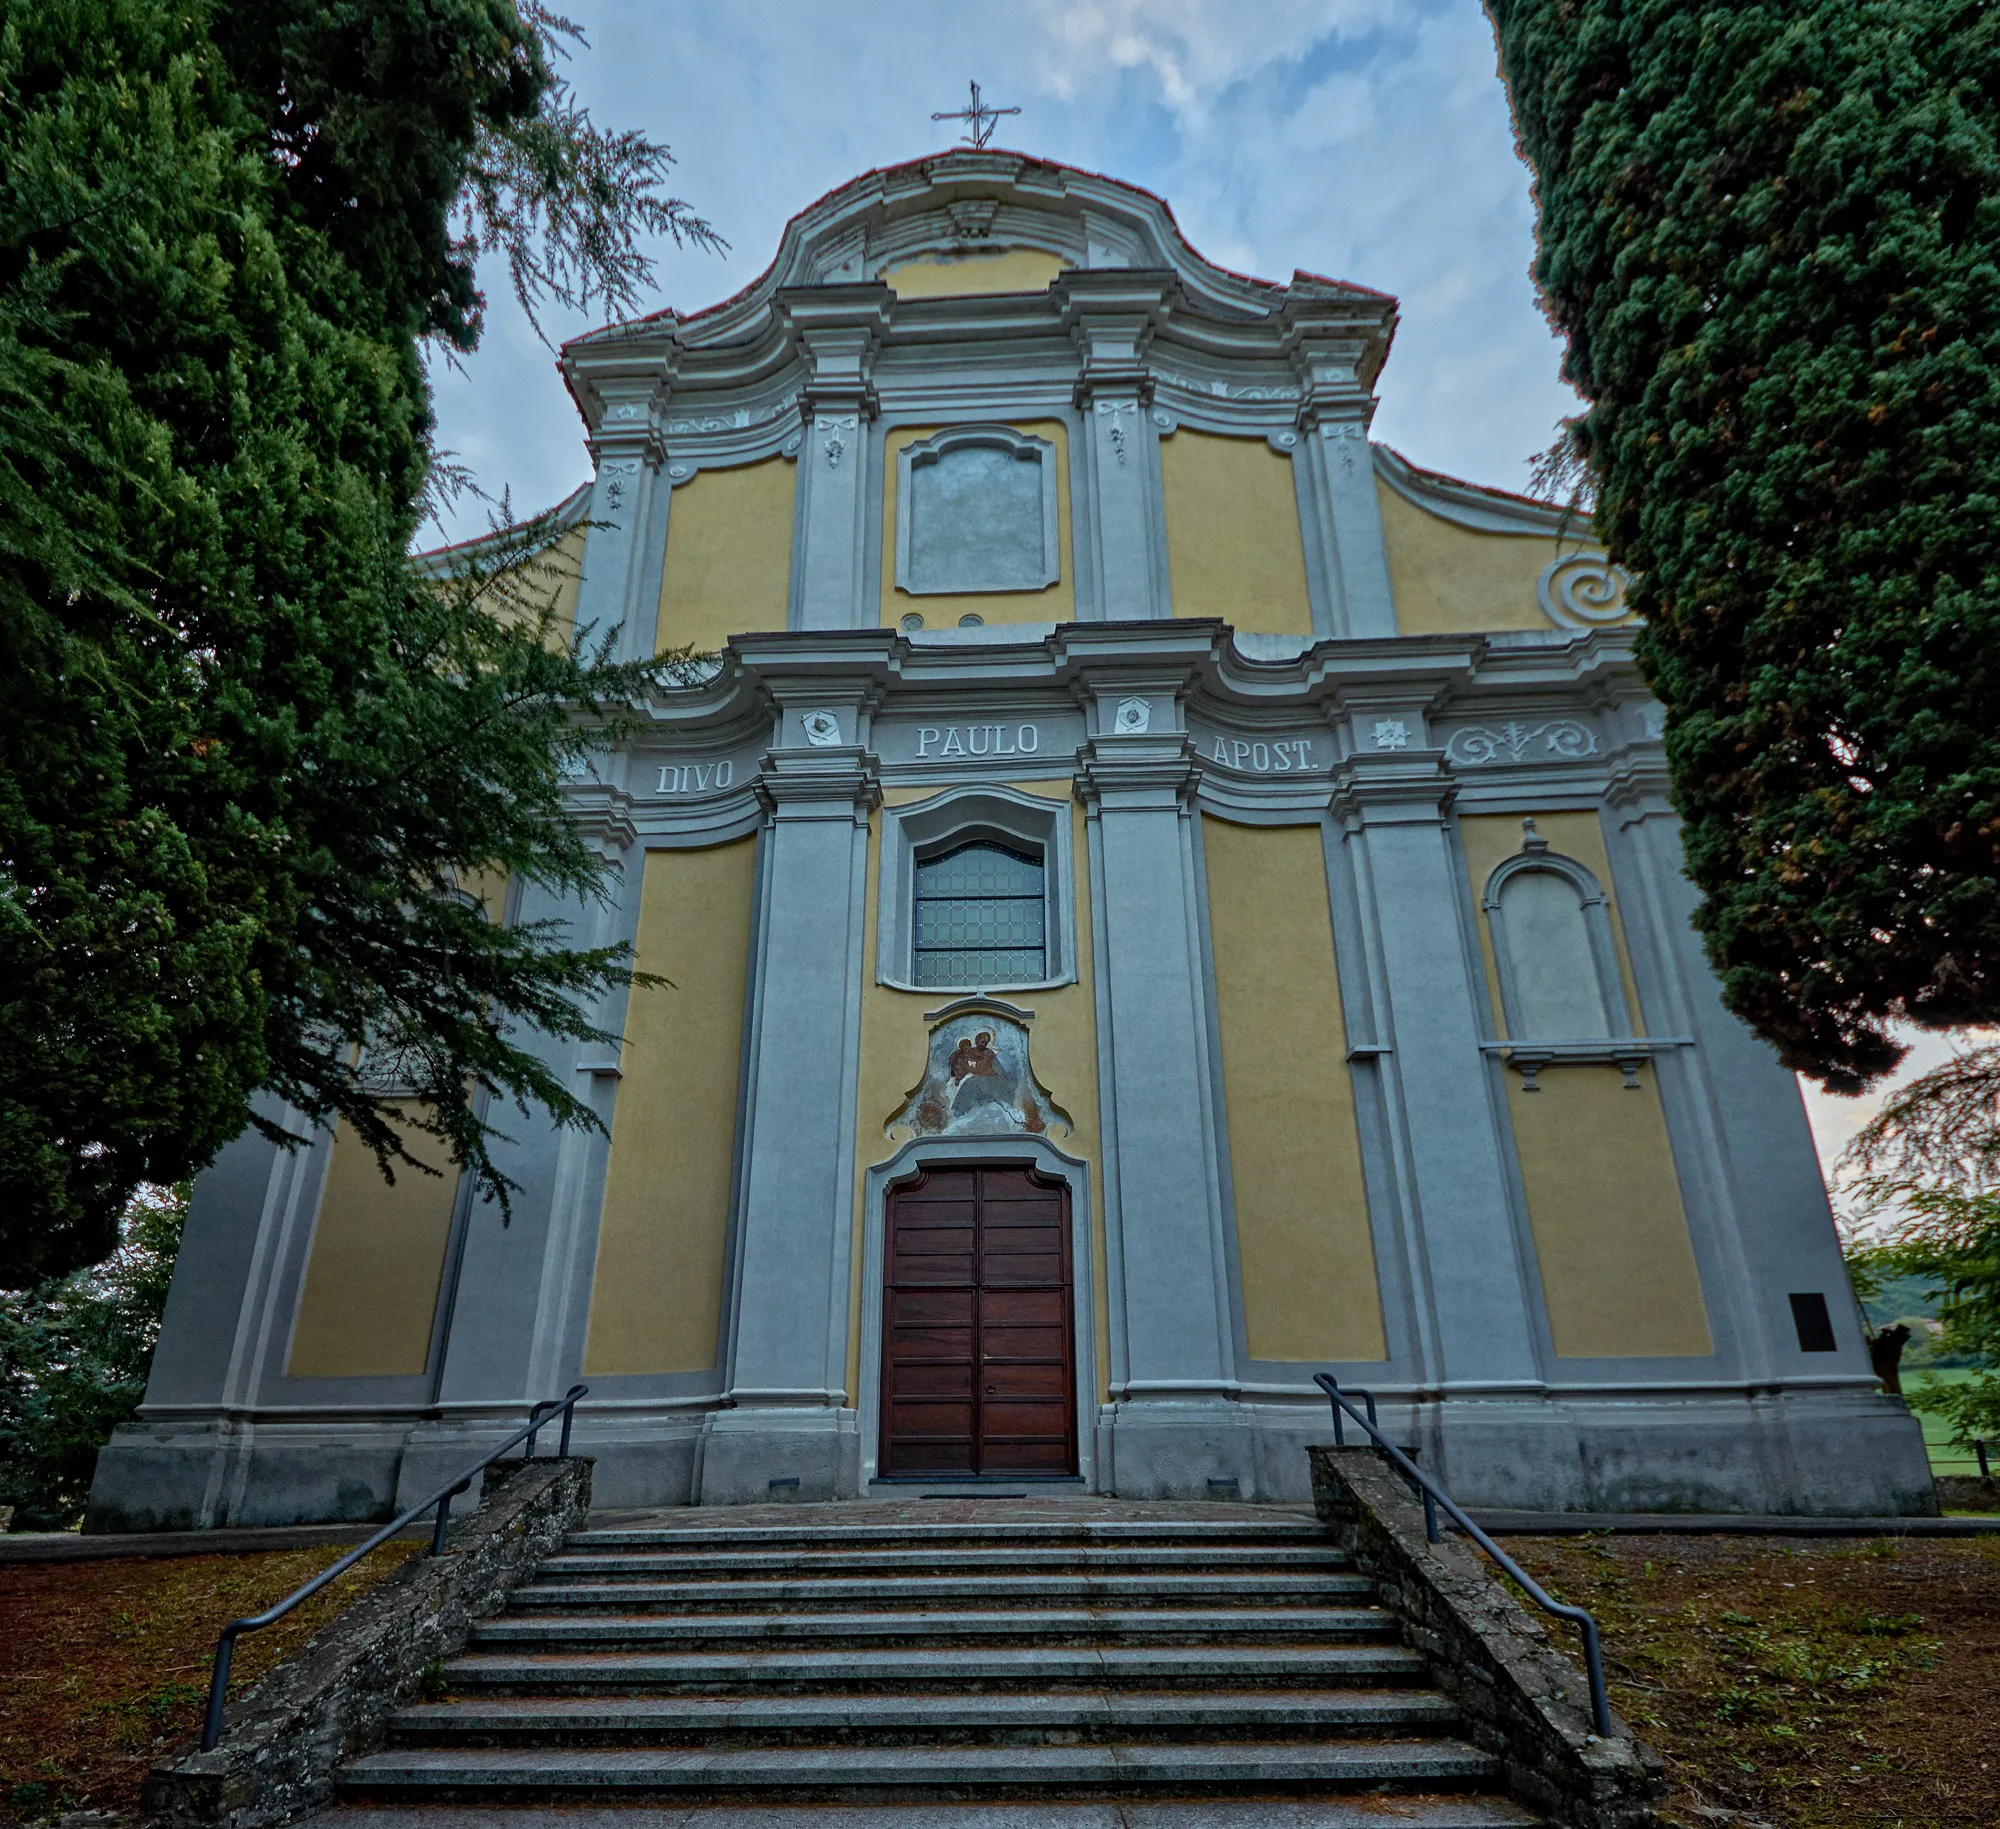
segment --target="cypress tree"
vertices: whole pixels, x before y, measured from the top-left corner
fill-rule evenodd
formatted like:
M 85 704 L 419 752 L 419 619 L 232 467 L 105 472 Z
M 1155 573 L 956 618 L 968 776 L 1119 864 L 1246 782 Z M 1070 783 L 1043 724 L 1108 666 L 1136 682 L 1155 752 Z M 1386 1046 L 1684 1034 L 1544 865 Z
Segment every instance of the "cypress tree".
M 1730 1006 L 1772 1042 L 1789 1065 L 1855 1091 L 1899 1059 L 1891 1021 L 1942 1027 L 2000 1019 L 2000 15 L 1974 0 L 1486 0 L 1540 212 L 1535 278 L 1567 350 L 1563 372 L 1590 403 L 1575 432 L 1598 487 L 1596 527 L 1612 555 L 1635 573 L 1641 662 L 1668 712 L 1666 745 L 1703 937 Z
M 408 560 L 433 460 L 421 339 L 470 349 L 481 311 L 471 263 L 482 247 L 505 247 L 523 293 L 630 292 L 635 226 L 708 233 L 655 188 L 664 149 L 592 129 L 549 70 L 550 14 L 500 0 L 20 0 L 0 12 L 0 1287 L 17 1287 L 103 1258 L 134 1186 L 182 1182 L 249 1121 L 288 1141 L 341 1117 L 403 1173 L 411 1114 L 504 1199 L 487 1112 L 540 1105 L 566 1125 L 596 1122 L 524 1037 L 590 1035 L 593 1000 L 628 976 L 621 949 L 576 948 L 558 925 L 499 925 L 465 890 L 496 873 L 587 899 L 604 869 L 563 818 L 562 772 L 654 670 L 609 667 L 587 633 L 568 641 L 515 590 L 539 543 L 530 525 L 482 571 L 439 579 Z

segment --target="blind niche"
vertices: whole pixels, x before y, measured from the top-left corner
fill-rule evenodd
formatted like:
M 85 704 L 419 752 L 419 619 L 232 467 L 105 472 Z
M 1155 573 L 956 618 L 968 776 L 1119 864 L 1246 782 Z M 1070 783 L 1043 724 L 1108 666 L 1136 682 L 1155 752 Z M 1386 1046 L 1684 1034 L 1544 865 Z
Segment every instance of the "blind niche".
M 899 451 L 896 580 L 899 589 L 914 596 L 1036 592 L 1055 584 L 1059 576 L 1055 452 L 1049 442 L 1004 426 L 953 427 Z

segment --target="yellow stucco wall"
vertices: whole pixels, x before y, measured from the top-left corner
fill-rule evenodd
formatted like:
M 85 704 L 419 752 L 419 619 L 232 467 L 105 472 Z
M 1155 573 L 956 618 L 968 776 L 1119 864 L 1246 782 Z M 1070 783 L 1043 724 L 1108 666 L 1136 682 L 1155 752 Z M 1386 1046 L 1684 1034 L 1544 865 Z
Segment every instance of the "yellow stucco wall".
M 929 1032 L 922 1013 L 949 1003 L 958 993 L 942 990 L 900 991 L 876 982 L 881 813 L 871 813 L 871 869 L 866 903 L 860 1049 L 860 1080 L 850 1308 L 848 1386 L 850 1402 L 873 1402 L 875 1392 L 861 1390 L 860 1321 L 864 1274 L 881 1274 L 863 1261 L 867 1169 L 892 1157 L 904 1144 L 887 1140 L 884 1128 L 925 1074 Z M 1108 1308 L 1101 1201 L 1096 1039 L 1085 816 L 1081 806 L 1071 801 L 1078 981 L 1058 988 L 1006 994 L 1007 1000 L 1035 1013 L 1029 1028 L 1030 1061 L 1036 1077 L 1075 1123 L 1071 1135 L 1051 1134 L 1058 1149 L 1091 1165 L 1094 1316 L 1100 1402 L 1108 1400 Z M 1068 781 L 1013 783 L 1017 791 L 1043 798 L 1070 799 Z M 906 787 L 885 789 L 884 804 L 905 805 L 931 798 L 939 787 Z
M 588 528 L 579 525 L 514 572 L 494 581 L 482 594 L 482 601 L 505 622 L 518 623 L 540 616 L 544 609 L 552 611 L 546 646 L 565 647 L 572 637 Z
M 1284 1361 L 1367 1361 L 1387 1358 L 1333 943 L 1322 834 L 1318 825 L 1252 828 L 1204 815 L 1202 827 L 1240 1273 L 1250 1357 Z
M 1045 440 L 1055 448 L 1059 576 L 1055 583 L 1039 591 L 975 593 L 960 595 L 912 594 L 898 589 L 895 582 L 898 498 L 898 455 L 905 447 L 933 436 L 941 426 L 907 426 L 890 430 L 885 439 L 881 627 L 897 627 L 902 616 L 913 611 L 923 615 L 928 629 L 955 627 L 961 616 L 974 613 L 990 624 L 1074 620 L 1067 426 L 1060 420 L 1013 421 L 1013 430 Z
M 690 647 L 703 653 L 719 650 L 731 634 L 787 628 L 796 465 L 779 456 L 741 467 L 703 471 L 675 489 L 671 503 L 656 640 L 660 649 Z
M 1178 617 L 1218 617 L 1248 631 L 1311 635 L 1312 620 L 1291 460 L 1273 451 L 1262 438 L 1231 438 L 1183 429 L 1160 442 L 1173 614 Z
M 1017 248 L 974 253 L 927 256 L 885 268 L 879 277 L 901 298 L 914 299 L 982 294 L 1041 292 L 1071 264 L 1055 254 L 1033 249 Z
M 636 946 L 637 966 L 670 978 L 673 986 L 632 991 L 626 1024 L 584 1361 L 587 1375 L 705 1371 L 717 1362 L 754 880 L 755 839 L 745 838 L 715 847 L 647 852 Z
M 1511 1069 L 1505 1073 L 1508 1105 L 1555 1350 L 1559 1357 L 1707 1356 L 1714 1350 L 1657 1083 L 1650 1066 L 1640 1068 L 1638 1090 L 1627 1089 L 1616 1065 L 1544 1068 L 1533 1093 Z M 1602 829 L 1595 811 L 1536 814 L 1537 827 L 1554 850 L 1588 867 L 1606 892 L 1634 1026 L 1644 1029 L 1631 976 Z M 1460 829 L 1475 901 L 1498 863 L 1520 849 L 1521 819 L 1508 815 L 1461 818 Z M 1504 1035 L 1492 937 L 1483 912 L 1478 923 L 1497 1035 Z
M 459 1178 L 442 1144 L 418 1131 L 405 1132 L 406 1146 L 419 1161 L 442 1171 L 437 1176 L 400 1166 L 393 1185 L 385 1181 L 372 1153 L 343 1122 L 335 1133 L 289 1355 L 288 1373 L 300 1377 L 416 1375 L 425 1372 Z
M 1580 550 L 1588 542 L 1574 535 L 1560 540 L 1548 536 L 1490 533 L 1464 527 L 1415 505 L 1378 477 L 1377 490 L 1399 631 L 1404 634 L 1445 634 L 1555 628 L 1538 603 L 1535 585 L 1541 572 L 1554 558 Z

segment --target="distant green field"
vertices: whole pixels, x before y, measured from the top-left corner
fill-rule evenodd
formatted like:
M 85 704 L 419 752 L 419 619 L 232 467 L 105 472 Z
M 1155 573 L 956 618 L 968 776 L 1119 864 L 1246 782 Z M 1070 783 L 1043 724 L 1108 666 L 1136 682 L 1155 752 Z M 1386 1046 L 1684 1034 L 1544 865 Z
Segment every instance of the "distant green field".
M 1977 1460 L 1972 1454 L 1951 1444 L 1949 1424 L 1942 1418 L 1919 1410 L 1919 1415 L 1934 1474 L 1977 1474 Z M 1906 1394 L 1913 1395 L 1926 1383 L 1961 1383 L 1974 1376 L 1968 1368 L 1942 1368 L 1908 1373 L 1904 1380 Z M 2000 1468 L 2000 1444 L 1996 1444 L 1989 1458 Z

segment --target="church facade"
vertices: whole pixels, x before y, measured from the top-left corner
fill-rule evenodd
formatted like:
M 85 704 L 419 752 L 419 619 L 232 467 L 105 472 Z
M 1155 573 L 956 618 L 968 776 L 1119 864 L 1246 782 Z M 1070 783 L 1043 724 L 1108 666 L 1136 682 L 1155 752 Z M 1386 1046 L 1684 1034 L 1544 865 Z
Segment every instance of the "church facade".
M 246 1135 L 199 1180 L 145 1407 L 101 1457 L 93 1520 L 106 1529 L 373 1517 L 420 1495 L 533 1400 L 588 1383 L 576 1428 L 604 1505 L 724 1503 L 954 1490 L 1298 1500 L 1329 1418 L 1313 1373 L 1362 1387 L 1463 1501 L 1551 1509 L 1902 1512 L 1933 1505 L 1917 1425 L 1872 1379 L 1796 1084 L 1722 1005 L 1694 934 L 1661 753 L 1661 715 L 1635 668 L 1622 578 L 1558 510 L 1419 470 L 1368 437 L 1395 301 L 1303 273 L 1278 286 L 1224 272 L 1190 249 L 1159 199 L 1099 176 L 984 149 L 868 174 L 802 213 L 761 279 L 718 308 L 615 325 L 563 350 L 595 476 L 566 506 L 561 614 L 625 644 L 713 655 L 651 700 L 641 732 L 571 786 L 575 814 L 614 868 L 608 904 L 567 909 L 515 884 L 504 918 L 564 917 L 670 980 L 601 1013 L 618 1047 L 551 1049 L 603 1118 L 603 1136 L 510 1121 L 511 1222 L 449 1177 L 384 1179 L 344 1133 L 289 1153 Z

